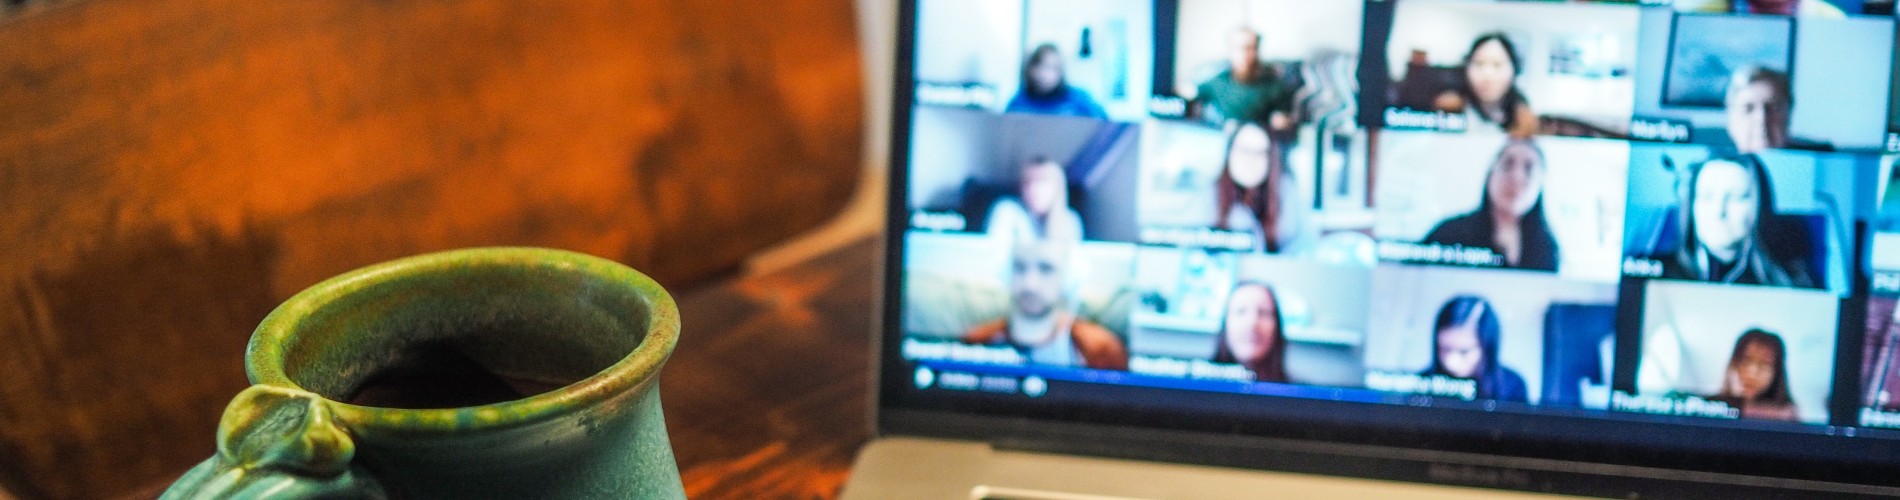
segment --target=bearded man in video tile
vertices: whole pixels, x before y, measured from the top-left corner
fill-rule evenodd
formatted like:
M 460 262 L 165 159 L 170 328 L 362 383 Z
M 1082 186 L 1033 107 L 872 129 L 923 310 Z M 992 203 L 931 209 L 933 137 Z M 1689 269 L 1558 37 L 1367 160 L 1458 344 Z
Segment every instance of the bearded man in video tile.
M 963 335 L 964 343 L 1009 346 L 1022 353 L 1028 363 L 1043 366 L 1080 366 L 1097 369 L 1126 370 L 1128 362 L 1128 352 L 1123 339 L 1101 325 L 1083 318 L 1077 312 L 1074 272 L 1074 242 L 1057 238 L 1017 238 L 1012 245 L 1010 260 L 1010 279 L 1011 309 L 1006 317 L 979 325 Z

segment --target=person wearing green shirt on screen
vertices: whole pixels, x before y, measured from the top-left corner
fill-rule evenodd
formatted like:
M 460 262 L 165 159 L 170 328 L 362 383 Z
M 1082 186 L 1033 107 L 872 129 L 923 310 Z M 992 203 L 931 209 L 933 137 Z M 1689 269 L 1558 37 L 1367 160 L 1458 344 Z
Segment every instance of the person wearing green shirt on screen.
M 1265 124 L 1274 132 L 1291 130 L 1294 124 L 1293 109 L 1293 94 L 1297 90 L 1278 69 L 1260 60 L 1259 53 L 1262 35 L 1253 29 L 1243 27 L 1235 30 L 1229 37 L 1229 68 L 1199 85 L 1190 107 L 1190 115 L 1213 123 L 1246 122 Z

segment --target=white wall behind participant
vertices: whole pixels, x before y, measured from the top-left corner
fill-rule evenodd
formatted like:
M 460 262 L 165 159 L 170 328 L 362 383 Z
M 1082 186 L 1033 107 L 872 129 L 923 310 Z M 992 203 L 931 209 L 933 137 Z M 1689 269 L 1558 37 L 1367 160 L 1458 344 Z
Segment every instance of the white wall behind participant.
M 1023 0 L 920 0 L 917 5 L 918 15 L 916 42 L 917 53 L 915 79 L 920 82 L 955 84 L 978 83 L 995 87 L 999 99 L 988 107 L 1000 111 L 1018 87 L 1021 55 L 1024 5 Z

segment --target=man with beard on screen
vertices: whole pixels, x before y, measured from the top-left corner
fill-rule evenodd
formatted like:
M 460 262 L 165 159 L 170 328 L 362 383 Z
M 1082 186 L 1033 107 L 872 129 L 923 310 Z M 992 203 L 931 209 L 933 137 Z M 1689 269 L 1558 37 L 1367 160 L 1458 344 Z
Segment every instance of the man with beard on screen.
M 1016 238 L 1011 246 L 1010 283 L 1011 307 L 1006 317 L 978 325 L 963 336 L 963 343 L 1008 346 L 1022 354 L 1028 363 L 1045 366 L 1080 366 L 1097 369 L 1126 370 L 1128 361 L 1127 345 L 1120 337 L 1101 325 L 1080 317 L 1075 305 L 1074 290 L 1069 274 L 1073 272 L 1073 248 L 1077 242 L 1054 238 Z

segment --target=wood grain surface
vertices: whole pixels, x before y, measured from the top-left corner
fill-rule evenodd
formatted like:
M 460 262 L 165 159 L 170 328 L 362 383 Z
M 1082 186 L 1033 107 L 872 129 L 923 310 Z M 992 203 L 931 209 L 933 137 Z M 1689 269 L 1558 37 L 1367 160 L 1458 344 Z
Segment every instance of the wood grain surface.
M 669 430 L 689 499 L 832 498 L 839 492 L 856 452 L 870 436 L 868 393 L 877 243 L 864 239 L 829 254 L 768 274 L 744 277 L 680 297 L 683 333 L 675 353 L 662 373 L 661 390 Z
M 0 24 L 0 258 L 0 484 L 21 498 L 100 498 L 140 492 L 210 455 L 216 420 L 227 399 L 245 385 L 240 356 L 250 331 L 275 304 L 318 280 L 362 265 L 432 250 L 485 245 L 550 245 L 614 258 L 649 273 L 674 290 L 688 290 L 735 267 L 746 255 L 822 223 L 848 199 L 859 175 L 862 87 L 851 3 L 838 0 L 570 0 L 555 2 L 512 0 L 269 2 L 246 0 L 80 0 L 25 10 Z M 722 448 L 681 455 L 727 458 Z

